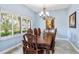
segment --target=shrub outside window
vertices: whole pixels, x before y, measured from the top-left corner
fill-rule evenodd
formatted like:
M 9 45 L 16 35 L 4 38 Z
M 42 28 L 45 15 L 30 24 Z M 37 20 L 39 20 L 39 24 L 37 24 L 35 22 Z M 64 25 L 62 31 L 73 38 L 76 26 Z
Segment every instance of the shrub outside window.
M 10 15 L 6 13 L 1 13 L 1 25 L 0 23 L 1 27 L 1 37 L 11 35 L 12 33 L 12 20 L 11 15 Z

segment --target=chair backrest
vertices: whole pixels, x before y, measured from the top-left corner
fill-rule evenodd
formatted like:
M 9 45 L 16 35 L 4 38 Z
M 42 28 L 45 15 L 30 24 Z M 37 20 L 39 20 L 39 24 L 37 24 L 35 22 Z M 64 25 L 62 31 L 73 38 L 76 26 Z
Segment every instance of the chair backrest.
M 38 35 L 38 31 L 37 28 L 34 28 L 34 34 L 37 38 Z
M 33 34 L 33 31 L 30 27 L 27 31 L 28 34 Z
M 56 36 L 57 30 L 57 29 L 55 29 L 54 36 L 54 41 Z
M 24 34 L 23 36 L 24 40 L 28 43 L 23 45 L 26 45 L 26 51 L 27 49 L 29 53 L 30 53 L 36 50 L 37 52 L 37 42 L 36 37 L 32 34 Z M 27 40 L 26 41 L 26 39 L 27 39 Z M 33 44 L 33 42 L 34 42 L 34 43 Z
M 53 44 L 55 44 L 55 39 L 57 31 L 57 30 L 56 28 L 54 33 L 52 33 L 52 40 L 50 48 L 52 48 Z
M 38 35 L 41 36 L 41 30 L 42 29 L 38 28 Z

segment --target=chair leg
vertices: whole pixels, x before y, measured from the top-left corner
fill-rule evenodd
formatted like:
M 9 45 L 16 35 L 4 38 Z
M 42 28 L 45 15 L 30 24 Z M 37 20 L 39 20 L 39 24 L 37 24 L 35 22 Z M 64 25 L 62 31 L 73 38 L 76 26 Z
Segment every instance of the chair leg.
M 46 49 L 46 54 L 50 54 L 50 50 Z
M 23 46 L 23 54 L 25 54 L 25 48 Z
M 54 50 L 52 50 L 52 54 L 54 54 Z

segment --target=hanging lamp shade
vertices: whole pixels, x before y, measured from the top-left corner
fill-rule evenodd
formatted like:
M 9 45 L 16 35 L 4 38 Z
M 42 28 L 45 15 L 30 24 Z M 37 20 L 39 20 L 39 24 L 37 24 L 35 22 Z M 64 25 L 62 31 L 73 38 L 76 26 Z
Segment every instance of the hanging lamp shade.
M 41 16 L 44 20 L 46 17 L 49 17 L 49 12 L 46 11 L 46 8 L 43 8 L 43 12 L 42 10 L 39 14 L 40 18 Z

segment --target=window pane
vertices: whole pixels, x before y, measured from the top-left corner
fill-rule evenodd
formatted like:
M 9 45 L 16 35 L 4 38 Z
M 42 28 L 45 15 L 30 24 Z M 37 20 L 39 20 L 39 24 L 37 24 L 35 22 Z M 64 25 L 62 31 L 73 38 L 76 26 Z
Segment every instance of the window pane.
M 7 36 L 12 34 L 12 24 L 11 15 L 10 15 L 6 13 L 1 13 L 1 36 L 4 37 L 2 36 Z
M 22 21 L 22 31 L 23 33 L 28 31 L 27 30 L 29 27 L 30 29 L 30 19 L 26 18 L 23 18 Z
M 1 17 L 0 19 L 0 38 L 1 36 Z
M 21 17 L 14 16 L 13 19 L 13 30 L 14 34 L 18 34 L 21 33 Z

